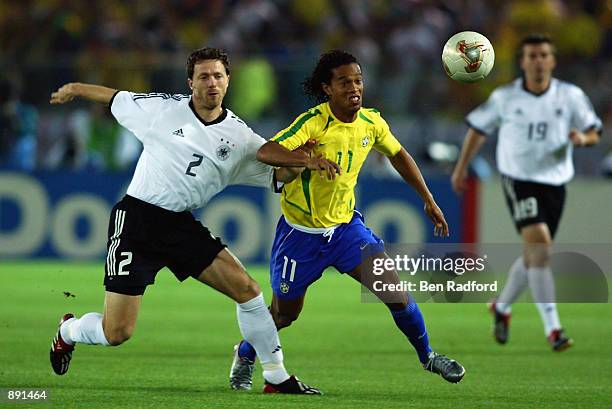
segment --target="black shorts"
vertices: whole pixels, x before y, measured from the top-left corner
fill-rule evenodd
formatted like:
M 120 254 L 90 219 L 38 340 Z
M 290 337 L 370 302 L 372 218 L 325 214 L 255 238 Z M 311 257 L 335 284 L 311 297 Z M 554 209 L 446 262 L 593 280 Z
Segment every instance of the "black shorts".
M 506 200 L 509 209 L 517 230 L 520 234 L 521 229 L 526 226 L 538 223 L 546 223 L 553 238 L 556 234 L 563 210 L 565 201 L 566 190 L 564 185 L 559 186 L 516 180 L 506 176 L 502 176 L 502 185 Z
M 219 252 L 226 247 L 219 238 L 214 237 L 206 227 L 196 220 L 190 212 L 173 212 L 126 195 L 112 210 L 109 223 L 104 285 L 108 291 L 129 295 L 142 295 L 147 285 L 154 283 L 157 272 L 164 267 L 168 267 L 174 274 L 178 280 L 182 281 L 189 277 L 198 277 L 205 268 L 210 265 Z

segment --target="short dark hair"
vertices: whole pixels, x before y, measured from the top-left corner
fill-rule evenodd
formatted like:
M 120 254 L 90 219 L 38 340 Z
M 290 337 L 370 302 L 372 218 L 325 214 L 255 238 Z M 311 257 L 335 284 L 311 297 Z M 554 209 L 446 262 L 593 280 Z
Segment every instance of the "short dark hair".
M 332 50 L 321 55 L 313 71 L 310 76 L 306 78 L 302 84 L 304 93 L 318 103 L 326 102 L 329 98 L 322 88 L 322 83 L 330 84 L 333 75 L 332 70 L 341 66 L 353 63 L 359 64 L 356 58 L 350 53 L 340 50 Z
M 554 54 L 555 50 L 553 41 L 551 37 L 545 34 L 539 33 L 531 33 L 522 39 L 520 44 L 519 53 L 519 58 L 523 58 L 523 50 L 525 45 L 548 44 L 550 44 Z
M 228 76 L 230 72 L 230 62 L 227 53 L 222 50 L 217 48 L 208 47 L 204 47 L 194 51 L 189 55 L 186 68 L 187 70 L 187 78 L 192 79 L 194 71 L 194 66 L 199 62 L 205 60 L 219 60 L 224 66 Z

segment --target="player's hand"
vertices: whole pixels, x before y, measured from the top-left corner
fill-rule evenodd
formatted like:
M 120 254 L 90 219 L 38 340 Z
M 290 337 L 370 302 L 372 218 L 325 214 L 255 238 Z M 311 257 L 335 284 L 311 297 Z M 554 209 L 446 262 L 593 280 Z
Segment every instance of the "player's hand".
M 452 174 L 451 178 L 451 182 L 453 190 L 458 194 L 462 195 L 467 188 L 467 170 L 463 169 L 464 170 L 455 168 Z
M 318 144 L 319 143 L 317 140 L 313 139 L 309 139 L 305 144 L 297 148 L 296 151 L 300 151 L 310 156 L 310 155 Z
M 306 156 L 310 156 L 312 152 L 318 143 L 319 142 L 313 139 L 310 139 L 303 145 L 295 149 L 294 151 L 299 152 L 305 155 Z M 305 170 L 305 167 L 289 167 L 285 169 L 287 169 L 291 172 L 295 174 L 296 176 L 298 175 Z
M 575 129 L 570 130 L 569 138 L 570 140 L 574 146 L 581 147 L 586 146 L 588 137 L 583 133 Z
M 57 91 L 52 93 L 50 101 L 51 104 L 61 104 L 72 101 L 77 95 L 76 92 L 76 83 L 68 83 L 59 88 Z
M 444 216 L 441 210 L 433 200 L 425 202 L 424 210 L 433 223 L 434 225 L 434 236 L 445 237 L 449 237 L 449 228 Z
M 334 180 L 337 174 L 341 174 L 342 172 L 340 166 L 336 163 L 328 160 L 324 158 L 322 154 L 316 155 L 311 155 L 306 165 L 307 169 L 315 170 L 318 172 L 320 177 L 323 177 L 326 172 L 328 180 Z

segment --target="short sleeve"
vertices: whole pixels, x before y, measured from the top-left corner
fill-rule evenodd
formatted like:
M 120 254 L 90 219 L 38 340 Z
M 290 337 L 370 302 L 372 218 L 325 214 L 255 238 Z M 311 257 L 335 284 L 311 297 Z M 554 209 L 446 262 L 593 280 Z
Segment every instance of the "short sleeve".
M 266 142 L 263 138 L 251 131 L 251 134 L 249 138 L 246 153 L 237 170 L 230 184 L 235 185 L 245 185 L 269 188 L 273 187 L 273 174 L 274 168 L 257 160 L 256 158 L 256 154 L 259 148 Z
M 154 115 L 162 108 L 164 101 L 168 100 L 171 96 L 167 94 L 155 93 L 146 94 L 134 93 L 127 91 L 120 91 L 115 94 L 110 102 L 110 109 L 112 114 L 121 125 L 131 131 L 139 140 L 143 140 L 151 124 Z
M 582 132 L 592 129 L 602 130 L 602 121 L 597 115 L 587 95 L 578 87 L 573 87 L 571 94 L 570 102 L 572 103 L 572 111 L 571 126 Z
M 495 133 L 500 124 L 501 115 L 500 114 L 501 110 L 500 103 L 501 99 L 499 91 L 495 91 L 490 96 L 488 100 L 469 113 L 466 118 L 467 125 L 480 133 L 490 136 Z
M 282 146 L 292 151 L 303 145 L 316 134 L 316 121 L 314 118 L 321 114 L 321 110 L 314 108 L 297 117 L 290 126 L 280 131 L 273 137 L 269 140 L 277 142 Z
M 382 154 L 388 157 L 393 157 L 400 151 L 402 147 L 400 143 L 397 139 L 392 133 L 389 126 L 385 120 L 379 115 L 376 119 L 376 134 L 374 143 L 373 148 Z

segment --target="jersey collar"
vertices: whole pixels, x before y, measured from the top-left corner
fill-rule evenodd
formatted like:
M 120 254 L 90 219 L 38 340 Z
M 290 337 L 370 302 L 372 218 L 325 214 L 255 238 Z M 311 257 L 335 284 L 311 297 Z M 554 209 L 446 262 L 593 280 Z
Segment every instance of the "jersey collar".
M 529 90 L 528 89 L 526 85 L 526 81 L 524 77 L 521 77 L 521 86 L 524 91 L 534 96 L 539 97 L 545 94 L 551 89 L 554 80 L 555 79 L 551 77 L 547 88 L 541 92 L 540 93 L 536 93 Z
M 197 112 L 193 104 L 193 102 L 190 98 L 189 105 L 189 106 L 193 113 L 196 117 L 203 125 L 208 126 L 217 124 L 223 121 L 227 116 L 227 110 L 223 105 L 222 107 L 222 111 L 220 115 L 215 119 L 212 121 L 208 122 L 203 119 Z
M 331 121 L 330 122 L 329 118 L 327 123 L 326 128 L 329 126 L 332 121 L 336 124 L 339 124 L 347 126 L 352 126 L 356 124 L 359 120 L 363 119 L 362 113 L 363 107 L 361 107 L 359 111 L 355 120 L 351 122 L 346 122 L 342 121 L 335 116 L 331 108 L 329 101 L 327 101 L 326 103 L 325 101 L 326 107 L 326 109 L 330 119 L 331 117 Z

